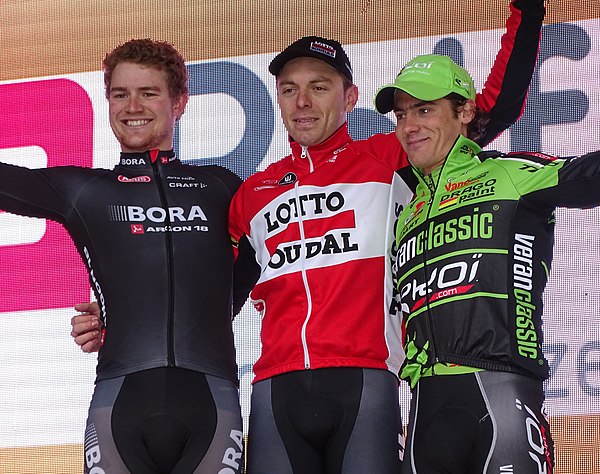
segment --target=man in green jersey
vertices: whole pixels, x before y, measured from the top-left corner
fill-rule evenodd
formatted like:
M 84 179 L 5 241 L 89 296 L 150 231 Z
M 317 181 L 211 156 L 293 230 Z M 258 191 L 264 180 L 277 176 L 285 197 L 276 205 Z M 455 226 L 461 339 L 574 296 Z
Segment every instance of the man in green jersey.
M 548 364 L 542 352 L 542 297 L 552 257 L 555 207 L 586 207 L 600 204 L 600 152 L 564 159 L 537 153 L 484 153 L 474 140 L 485 126 L 485 116 L 475 106 L 473 81 L 469 73 L 446 56 L 428 55 L 415 58 L 402 69 L 394 82 L 379 89 L 374 102 L 379 113 L 393 111 L 397 119 L 396 134 L 407 153 L 411 167 L 406 169 L 418 180 L 414 197 L 398 218 L 396 232 L 398 255 L 395 270 L 405 333 L 404 344 L 407 357 L 400 374 L 413 388 L 407 448 L 402 472 L 425 473 L 502 472 L 508 466 L 517 473 L 551 472 L 554 464 L 553 444 L 543 407 L 543 382 L 548 376 Z

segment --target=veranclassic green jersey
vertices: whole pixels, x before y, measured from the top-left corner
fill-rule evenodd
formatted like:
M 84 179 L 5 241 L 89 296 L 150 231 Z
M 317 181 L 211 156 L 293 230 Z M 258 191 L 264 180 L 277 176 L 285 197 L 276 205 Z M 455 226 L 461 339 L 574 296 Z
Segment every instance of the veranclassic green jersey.
M 396 228 L 397 260 L 395 269 L 401 302 L 407 359 L 400 374 L 414 386 L 421 376 L 435 374 L 438 367 L 445 369 L 457 365 L 482 369 L 513 372 L 544 379 L 548 376 L 548 365 L 542 352 L 542 294 L 547 281 L 552 257 L 555 207 L 588 207 L 600 204 L 600 152 L 577 157 L 558 158 L 538 153 L 512 153 L 482 152 L 475 143 L 460 136 L 443 166 L 427 177 L 414 170 L 418 180 L 415 197 L 399 216 Z

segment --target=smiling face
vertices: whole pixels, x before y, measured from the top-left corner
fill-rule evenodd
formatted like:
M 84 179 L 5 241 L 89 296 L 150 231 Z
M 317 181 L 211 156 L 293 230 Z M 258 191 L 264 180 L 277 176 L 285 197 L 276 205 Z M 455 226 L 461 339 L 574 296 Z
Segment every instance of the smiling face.
M 326 140 L 345 123 L 347 113 L 353 109 L 358 97 L 357 87 L 352 85 L 345 89 L 341 74 L 322 60 L 306 57 L 300 57 L 289 61 L 283 68 L 277 78 L 277 99 L 284 124 L 291 137 L 303 146 L 310 146 L 318 144 Z
M 394 111 L 397 121 L 395 132 L 408 156 L 409 162 L 415 167 L 423 171 L 426 175 L 442 165 L 459 135 L 467 135 L 467 124 L 473 119 L 474 109 L 474 102 L 470 100 L 456 112 L 451 101 L 444 98 L 432 101 L 423 101 L 411 96 L 405 92 L 398 90 L 394 95 Z
M 184 111 L 188 96 L 184 95 L 174 98 L 170 96 L 165 71 L 135 63 L 124 62 L 117 65 L 114 69 L 108 94 L 110 124 L 123 152 L 142 152 L 152 149 L 169 150 L 173 148 L 173 136 L 175 123 Z

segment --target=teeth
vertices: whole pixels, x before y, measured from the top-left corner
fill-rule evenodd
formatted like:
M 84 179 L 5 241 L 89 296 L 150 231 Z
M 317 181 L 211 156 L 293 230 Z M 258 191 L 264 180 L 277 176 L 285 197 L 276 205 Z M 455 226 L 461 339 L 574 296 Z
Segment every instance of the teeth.
M 126 121 L 126 125 L 132 127 L 142 126 L 150 122 L 148 121 L 150 120 L 143 120 L 139 119 L 141 120 L 130 120 Z

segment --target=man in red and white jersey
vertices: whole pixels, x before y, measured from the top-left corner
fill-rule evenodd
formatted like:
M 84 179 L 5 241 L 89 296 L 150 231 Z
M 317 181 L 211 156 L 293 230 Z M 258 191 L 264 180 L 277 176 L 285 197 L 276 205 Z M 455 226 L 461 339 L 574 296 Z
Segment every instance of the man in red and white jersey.
M 234 240 L 249 239 L 262 273 L 250 297 L 262 317 L 262 354 L 256 363 L 249 424 L 248 473 L 398 473 L 403 451 L 402 425 L 399 407 L 397 374 L 404 359 L 400 317 L 395 312 L 391 273 L 394 221 L 412 194 L 411 186 L 395 172 L 407 165 L 406 154 L 394 134 L 375 135 L 367 140 L 353 141 L 348 132 L 346 116 L 355 106 L 358 94 L 347 55 L 338 41 L 312 36 L 294 42 L 273 59 L 268 69 L 276 78 L 277 99 L 289 137 L 291 154 L 249 178 L 233 197 L 230 213 L 230 230 Z M 521 113 L 535 63 L 544 8 L 542 0 L 514 0 L 500 51 L 482 92 L 477 98 L 478 107 L 489 113 L 489 121 L 478 143 L 484 146 L 515 121 Z

